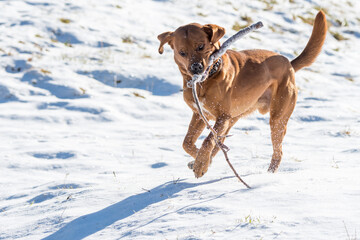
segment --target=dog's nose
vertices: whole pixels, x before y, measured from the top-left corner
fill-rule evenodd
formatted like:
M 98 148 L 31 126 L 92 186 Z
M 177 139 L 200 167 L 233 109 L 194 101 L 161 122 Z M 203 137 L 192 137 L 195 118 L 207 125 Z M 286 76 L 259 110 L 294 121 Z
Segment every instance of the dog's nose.
M 202 64 L 200 63 L 196 63 L 198 62 L 194 63 L 193 63 L 190 68 L 190 69 L 193 74 L 197 74 L 202 73 L 202 72 L 204 68 Z

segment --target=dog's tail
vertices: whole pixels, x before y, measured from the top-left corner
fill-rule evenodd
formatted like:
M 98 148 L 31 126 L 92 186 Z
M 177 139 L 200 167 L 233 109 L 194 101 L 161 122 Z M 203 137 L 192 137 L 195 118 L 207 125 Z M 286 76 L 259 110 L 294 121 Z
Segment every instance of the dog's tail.
M 320 52 L 325 40 L 327 29 L 327 24 L 325 15 L 323 11 L 319 11 L 315 19 L 313 30 L 310 38 L 305 48 L 300 55 L 293 60 L 291 62 L 292 67 L 294 68 L 295 72 L 307 66 L 309 66 L 313 63 Z

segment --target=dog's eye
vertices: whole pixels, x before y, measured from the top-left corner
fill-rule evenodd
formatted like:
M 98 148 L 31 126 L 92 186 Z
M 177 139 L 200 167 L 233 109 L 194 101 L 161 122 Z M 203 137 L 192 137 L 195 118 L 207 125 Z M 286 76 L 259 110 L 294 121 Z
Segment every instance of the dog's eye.
M 180 51 L 179 54 L 183 57 L 187 56 L 186 55 L 186 53 L 182 51 Z
M 204 44 L 202 44 L 198 46 L 197 51 L 202 51 L 204 48 Z

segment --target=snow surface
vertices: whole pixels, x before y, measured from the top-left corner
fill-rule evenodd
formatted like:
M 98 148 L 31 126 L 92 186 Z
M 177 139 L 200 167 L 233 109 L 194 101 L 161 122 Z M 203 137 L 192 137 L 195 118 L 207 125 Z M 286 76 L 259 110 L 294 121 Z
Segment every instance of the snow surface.
M 359 43 L 360 5 L 358 0 L 337 1 L 301 0 L 222 1 L 216 0 L 187 1 L 148 0 L 98 1 L 92 0 L 62 1 L 0 1 L 0 199 L 0 239 L 269 239 L 356 239 L 360 229 L 360 60 Z M 164 55 L 159 55 L 157 35 L 191 22 L 219 24 L 227 29 L 225 39 L 236 33 L 232 28 L 235 23 L 246 25 L 245 16 L 251 17 L 252 22 L 262 21 L 265 27 L 248 35 L 232 47 L 239 49 L 261 48 L 276 51 L 292 59 L 305 47 L 313 27 L 300 19 L 314 18 L 319 7 L 327 11 L 328 18 L 332 25 L 322 52 L 315 64 L 296 73 L 299 95 L 297 105 L 289 123 L 283 149 L 284 155 L 278 174 L 266 173 L 272 153 L 268 116 L 256 113 L 238 122 L 231 132 L 234 136 L 227 140 L 230 160 L 241 176 L 253 188 L 249 190 L 236 180 L 220 152 L 207 173 L 202 179 L 196 179 L 186 165 L 191 159 L 182 149 L 182 141 L 191 117 L 191 111 L 183 101 L 181 92 L 182 80 L 173 58 L 172 50 L 166 45 Z M 347 39 L 340 42 L 334 38 L 335 32 Z

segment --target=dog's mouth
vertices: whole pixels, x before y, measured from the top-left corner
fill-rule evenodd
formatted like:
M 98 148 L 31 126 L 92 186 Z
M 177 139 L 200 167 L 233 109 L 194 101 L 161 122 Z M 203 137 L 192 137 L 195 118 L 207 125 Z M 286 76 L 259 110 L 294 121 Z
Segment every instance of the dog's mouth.
M 196 75 L 200 75 L 207 71 L 208 77 L 210 77 L 220 70 L 222 64 L 222 60 L 220 57 L 218 60 L 213 63 L 210 67 L 201 63 L 193 63 L 188 69 L 189 74 L 192 76 Z

